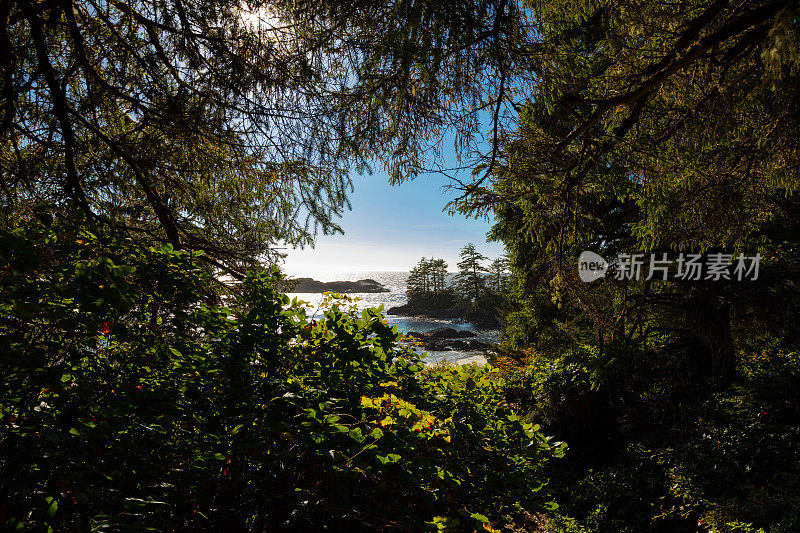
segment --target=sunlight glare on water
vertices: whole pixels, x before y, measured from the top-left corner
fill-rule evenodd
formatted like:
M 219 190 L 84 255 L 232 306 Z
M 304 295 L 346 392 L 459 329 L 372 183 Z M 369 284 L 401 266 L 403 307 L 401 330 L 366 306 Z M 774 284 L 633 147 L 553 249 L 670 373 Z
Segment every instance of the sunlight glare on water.
M 408 301 L 405 294 L 408 272 L 352 271 L 354 272 L 322 273 L 314 273 L 313 278 L 322 282 L 339 281 L 355 281 L 363 279 L 372 279 L 382 284 L 390 292 L 376 293 L 351 293 L 347 295 L 357 300 L 355 304 L 359 310 L 382 306 L 386 312 L 390 307 L 404 305 Z M 473 331 L 476 335 L 476 339 L 484 342 L 493 343 L 499 340 L 499 330 L 475 328 L 472 324 L 455 320 L 447 320 L 387 315 L 387 320 L 390 325 L 396 326 L 399 332 L 406 334 L 412 331 L 423 333 L 441 327 L 450 327 L 457 330 Z M 427 362 L 437 362 L 445 359 L 455 362 L 480 355 L 483 352 L 471 351 L 428 351 Z M 291 298 L 295 297 L 307 303 L 310 316 L 319 317 L 319 309 L 323 294 L 317 293 L 286 293 Z

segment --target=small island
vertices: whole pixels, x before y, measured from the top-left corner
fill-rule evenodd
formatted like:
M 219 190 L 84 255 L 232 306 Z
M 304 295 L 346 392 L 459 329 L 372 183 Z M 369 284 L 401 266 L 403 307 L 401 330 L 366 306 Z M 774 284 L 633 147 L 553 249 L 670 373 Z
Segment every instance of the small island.
M 294 282 L 293 292 L 304 293 L 321 293 L 326 292 L 349 293 L 376 293 L 389 292 L 389 290 L 380 283 L 372 279 L 365 279 L 354 281 L 343 281 L 323 282 L 315 280 L 311 278 L 305 277 L 290 281 Z
M 406 304 L 389 308 L 386 314 L 404 316 L 420 316 L 438 319 L 460 319 L 481 327 L 490 328 L 499 328 L 499 317 L 506 302 L 508 261 L 504 258 L 495 259 L 488 268 L 482 262 L 488 259 L 476 250 L 474 245 L 470 243 L 463 247 L 460 253 L 459 272 L 453 276 L 453 284 L 448 284 L 448 264 L 442 259 L 422 259 L 409 273 L 406 293 L 408 300 Z

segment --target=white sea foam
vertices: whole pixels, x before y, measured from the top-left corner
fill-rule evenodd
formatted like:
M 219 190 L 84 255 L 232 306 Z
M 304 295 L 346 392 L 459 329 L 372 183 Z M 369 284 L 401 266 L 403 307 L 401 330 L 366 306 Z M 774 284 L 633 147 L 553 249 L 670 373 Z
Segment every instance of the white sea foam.
M 316 273 L 313 277 L 319 281 L 356 281 L 362 279 L 373 279 L 387 288 L 390 292 L 378 293 L 352 293 L 347 295 L 357 298 L 356 304 L 359 310 L 383 305 L 386 312 L 390 307 L 404 305 L 408 301 L 405 294 L 408 272 L 354 271 L 325 274 Z M 388 323 L 397 327 L 402 334 L 414 331 L 423 333 L 444 326 L 451 327 L 457 330 L 465 330 L 475 332 L 477 340 L 490 343 L 499 341 L 499 330 L 476 328 L 471 324 L 454 320 L 445 320 L 387 315 Z M 481 352 L 471 351 L 427 351 L 428 355 L 425 361 L 434 362 L 445 360 L 456 363 L 485 361 L 482 357 Z M 288 296 L 297 298 L 308 303 L 309 315 L 317 312 L 323 294 L 313 293 L 288 293 Z M 292 277 L 303 277 L 300 275 Z

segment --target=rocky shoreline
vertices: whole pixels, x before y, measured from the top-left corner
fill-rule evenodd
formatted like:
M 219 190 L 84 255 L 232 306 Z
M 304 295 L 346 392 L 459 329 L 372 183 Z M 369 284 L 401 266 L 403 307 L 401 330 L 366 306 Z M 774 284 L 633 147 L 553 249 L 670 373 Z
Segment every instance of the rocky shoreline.
M 476 335 L 468 331 L 462 331 L 447 327 L 440 327 L 425 333 L 411 331 L 406 335 L 421 341 L 424 349 L 434 351 L 450 351 L 454 350 L 463 351 L 471 351 L 484 350 L 490 346 L 482 341 L 475 340 Z
M 411 317 L 415 316 L 443 320 L 458 320 L 471 323 L 476 326 L 486 328 L 499 328 L 498 320 L 494 314 L 488 314 L 479 310 L 467 310 L 455 307 L 447 308 L 439 308 L 426 306 L 422 306 L 410 303 L 404 305 L 391 307 L 386 311 L 386 315 L 405 316 Z
M 461 315 L 448 310 L 442 309 L 425 308 L 407 303 L 403 305 L 390 307 L 385 313 L 389 315 L 404 316 L 422 316 L 428 318 L 439 319 L 444 320 L 461 319 Z
M 380 283 L 372 279 L 363 279 L 355 281 L 343 281 L 323 282 L 304 277 L 291 280 L 295 284 L 291 292 L 304 293 L 321 293 L 325 292 L 348 293 L 382 293 L 391 291 Z

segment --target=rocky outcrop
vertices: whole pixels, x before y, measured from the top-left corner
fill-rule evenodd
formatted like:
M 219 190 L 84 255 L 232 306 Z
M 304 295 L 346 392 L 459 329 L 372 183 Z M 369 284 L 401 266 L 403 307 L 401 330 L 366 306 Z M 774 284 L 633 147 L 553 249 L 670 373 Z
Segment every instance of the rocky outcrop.
M 461 318 L 458 314 L 453 312 L 448 309 L 436 309 L 421 307 L 409 304 L 405 304 L 403 305 L 390 307 L 385 313 L 389 315 L 404 316 L 421 316 L 438 319 L 452 319 Z
M 414 332 L 408 332 L 408 336 L 421 340 L 424 349 L 434 351 L 448 351 L 452 350 L 469 351 L 482 350 L 488 348 L 488 344 L 471 338 L 477 336 L 470 331 L 457 330 L 447 327 L 438 328 L 426 333 Z
M 364 279 L 356 281 L 344 281 L 322 282 L 309 278 L 297 278 L 292 292 L 305 293 L 320 293 L 325 292 L 348 293 L 375 293 L 388 292 L 390 291 L 381 284 L 373 279 Z
M 385 313 L 389 315 L 404 316 L 417 316 L 445 320 L 462 320 L 481 327 L 490 328 L 495 328 L 499 326 L 497 312 L 479 308 L 468 308 L 458 305 L 445 306 L 439 305 L 431 305 L 437 302 L 424 301 L 422 302 L 412 301 L 403 305 L 390 307 Z
M 423 347 L 428 350 L 435 351 L 449 351 L 453 350 L 464 351 L 475 351 L 487 349 L 489 344 L 476 340 L 446 339 L 432 339 L 428 342 L 423 341 Z
M 427 338 L 438 339 L 472 338 L 476 336 L 475 333 L 464 330 L 458 330 L 448 327 L 440 327 L 427 332 L 424 334 Z

